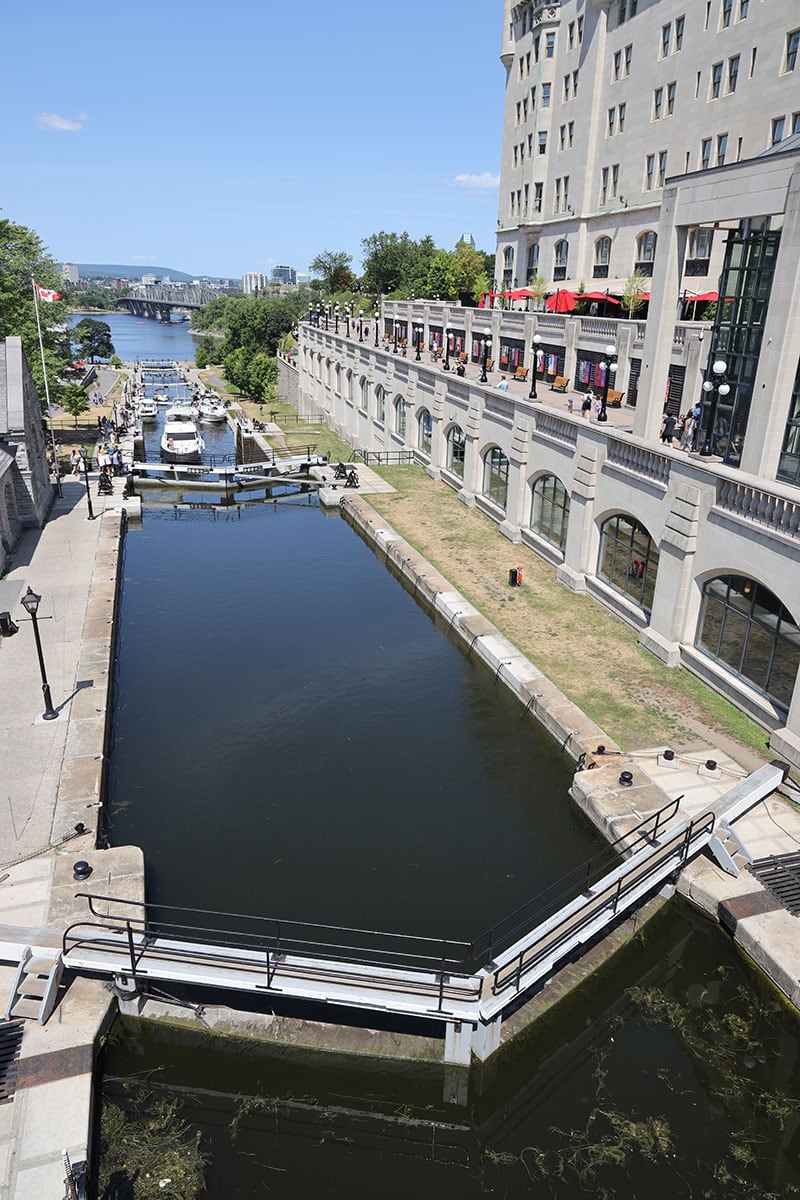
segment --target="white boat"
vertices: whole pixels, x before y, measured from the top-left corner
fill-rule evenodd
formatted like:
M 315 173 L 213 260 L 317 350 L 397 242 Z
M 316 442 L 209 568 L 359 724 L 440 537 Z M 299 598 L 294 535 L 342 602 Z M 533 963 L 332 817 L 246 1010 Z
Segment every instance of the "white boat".
M 150 422 L 157 420 L 157 407 L 154 399 L 144 397 L 139 400 L 137 409 L 139 420 Z
M 205 396 L 200 399 L 198 404 L 200 420 L 211 422 L 223 422 L 227 420 L 227 411 L 224 405 L 216 396 Z
M 163 433 L 161 439 L 161 458 L 165 461 L 175 463 L 200 464 L 205 443 L 196 425 L 196 417 L 191 407 L 176 405 L 168 408 L 166 412 Z
M 155 391 L 153 397 L 153 399 L 156 404 L 169 404 L 169 395 L 165 392 L 161 392 Z

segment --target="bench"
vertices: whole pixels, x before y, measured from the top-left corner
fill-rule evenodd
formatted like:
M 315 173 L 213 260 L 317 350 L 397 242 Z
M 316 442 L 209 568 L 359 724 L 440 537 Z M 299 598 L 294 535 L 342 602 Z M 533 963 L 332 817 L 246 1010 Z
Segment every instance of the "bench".
M 607 396 L 607 407 L 620 408 L 624 397 L 625 393 L 617 390 L 609 389 Z
M 562 392 L 566 392 L 569 386 L 569 382 L 568 377 L 556 376 L 551 385 L 551 390 Z
M 442 347 L 438 346 L 434 346 L 431 351 L 431 354 L 433 361 L 437 361 L 442 355 Z
M 517 367 L 514 375 L 514 379 L 520 381 L 525 382 L 527 381 L 528 371 L 529 369 L 526 367 L 520 366 Z

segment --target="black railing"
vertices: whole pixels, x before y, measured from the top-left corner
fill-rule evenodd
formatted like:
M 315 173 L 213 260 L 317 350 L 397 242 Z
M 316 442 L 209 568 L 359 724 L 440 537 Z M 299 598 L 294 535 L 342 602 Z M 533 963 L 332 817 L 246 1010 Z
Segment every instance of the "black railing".
M 374 466 L 402 465 L 416 462 L 414 449 L 409 449 L 389 451 L 368 451 L 354 448 L 352 456 L 360 458 L 367 466 L 376 465 Z

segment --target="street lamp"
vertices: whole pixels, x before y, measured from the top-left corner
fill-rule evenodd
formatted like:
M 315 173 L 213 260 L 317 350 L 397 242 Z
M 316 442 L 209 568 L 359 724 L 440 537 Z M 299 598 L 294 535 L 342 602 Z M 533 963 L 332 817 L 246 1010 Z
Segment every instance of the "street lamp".
M 534 400 L 538 400 L 537 391 L 537 379 L 538 353 L 542 340 L 540 334 L 534 334 L 532 341 L 532 381 L 528 399 Z
M 344 309 L 345 331 L 345 335 L 349 337 L 350 326 L 350 322 L 351 306 L 347 304 Z
M 393 353 L 397 354 L 398 342 L 398 321 L 396 315 L 393 319 Z
M 423 328 L 417 326 L 414 331 L 415 349 L 415 362 L 421 362 L 421 347 L 423 336 Z
M 329 324 L 330 304 L 326 303 L 325 308 L 325 331 L 327 332 L 329 329 Z
M 484 383 L 488 382 L 487 369 L 487 364 L 490 346 L 491 346 L 491 330 L 488 328 L 483 331 L 484 334 L 482 344 L 481 371 L 479 382 Z
M 47 680 L 37 618 L 39 604 L 42 596 L 35 594 L 29 586 L 26 593 L 21 602 L 31 618 L 42 680 L 42 688 L 45 707 L 45 712 L 41 715 L 44 720 L 56 719 L 59 714 L 53 707 L 49 685 Z
M 713 436 L 716 423 L 717 404 L 720 396 L 725 397 L 730 393 L 731 388 L 726 378 L 727 363 L 722 359 L 714 361 L 711 368 L 712 377 L 705 380 L 702 385 L 702 389 L 706 396 L 711 395 L 711 407 L 703 445 L 700 451 L 700 456 L 707 457 L 713 455 Z
M 93 520 L 95 515 L 93 509 L 91 497 L 89 475 L 88 471 L 87 450 L 83 445 L 80 449 L 80 454 L 84 479 L 86 489 L 86 493 L 88 508 L 88 515 L 87 519 Z
M 597 417 L 598 422 L 607 422 L 607 401 L 610 379 L 612 375 L 616 372 L 618 364 L 615 362 L 610 362 L 602 361 L 599 365 L 604 372 L 604 379 L 603 390 L 601 398 L 601 407 Z M 616 353 L 616 347 L 610 344 L 605 347 L 606 356 L 610 360 Z
M 380 309 L 375 312 L 375 336 L 374 345 L 376 349 L 379 344 L 379 325 L 381 317 Z
M 338 303 L 334 307 L 335 329 L 335 334 L 339 334 L 339 318 L 340 312 Z
M 443 368 L 446 372 L 450 370 L 450 363 L 449 359 L 450 353 L 450 342 L 452 331 L 448 325 L 444 330 L 445 346 L 445 359 L 443 364 Z
M 359 309 L 358 327 L 359 331 L 359 342 L 363 342 L 363 309 Z

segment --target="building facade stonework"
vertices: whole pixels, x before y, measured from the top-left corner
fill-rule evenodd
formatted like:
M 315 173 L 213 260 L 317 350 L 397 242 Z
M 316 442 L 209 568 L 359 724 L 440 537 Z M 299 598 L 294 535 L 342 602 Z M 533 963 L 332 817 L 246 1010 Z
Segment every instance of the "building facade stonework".
M 0 574 L 3 570 L 20 535 L 25 528 L 42 527 L 52 506 L 53 490 L 49 477 L 40 401 L 18 336 L 0 340 Z

